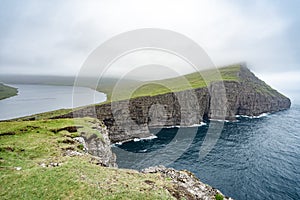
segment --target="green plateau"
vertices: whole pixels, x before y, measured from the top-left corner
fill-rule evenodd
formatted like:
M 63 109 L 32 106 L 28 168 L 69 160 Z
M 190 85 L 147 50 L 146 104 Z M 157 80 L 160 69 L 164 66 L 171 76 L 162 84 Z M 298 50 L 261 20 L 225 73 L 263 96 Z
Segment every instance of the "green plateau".
M 0 100 L 11 97 L 17 95 L 18 91 L 17 89 L 3 84 L 1 82 L 0 84 Z

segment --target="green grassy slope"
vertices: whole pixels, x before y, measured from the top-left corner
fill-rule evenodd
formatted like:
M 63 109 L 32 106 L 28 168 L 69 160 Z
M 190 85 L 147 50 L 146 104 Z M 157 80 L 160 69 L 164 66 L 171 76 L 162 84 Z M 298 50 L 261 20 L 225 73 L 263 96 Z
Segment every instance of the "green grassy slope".
M 206 87 L 210 82 L 215 81 L 239 81 L 238 73 L 240 70 L 240 64 L 235 64 L 237 65 L 233 65 L 221 68 L 202 71 L 193 73 L 178 77 L 161 80 L 152 81 L 144 82 L 132 82 L 129 84 L 121 81 L 117 83 L 115 87 L 112 86 L 108 89 L 104 87 L 98 87 L 97 90 L 107 93 L 108 101 L 115 101 L 133 98 L 144 96 L 152 96 L 172 92 L 176 92 L 190 89 Z
M 0 192 L 1 199 L 150 199 L 172 199 L 172 197 L 166 189 L 172 187 L 171 181 L 161 177 L 159 174 L 142 174 L 132 170 L 128 170 L 100 167 L 94 163 L 92 157 L 88 155 L 76 156 L 72 157 L 63 155 L 67 149 L 81 152 L 81 146 L 71 138 L 78 136 L 77 132 L 71 133 L 65 130 L 56 132 L 63 127 L 72 126 L 82 126 L 83 131 L 88 132 L 95 131 L 90 128 L 94 119 L 90 118 L 84 118 L 82 119 L 68 119 L 13 122 L 0 122 L 0 177 L 1 181 Z M 47 164 L 54 163 L 59 163 L 62 165 L 55 167 L 42 167 L 41 163 Z
M 18 91 L 17 89 L 3 84 L 1 82 L 0 85 L 0 100 L 3 99 L 11 97 L 17 95 Z
M 107 101 L 99 104 L 105 104 L 114 101 L 122 100 L 146 96 L 152 96 L 192 89 L 205 87 L 213 81 L 231 81 L 242 82 L 246 85 L 252 88 L 259 93 L 274 96 L 284 96 L 261 80 L 256 77 L 251 71 L 240 64 L 236 64 L 220 68 L 193 73 L 178 77 L 148 82 L 136 81 L 127 79 L 118 81 L 117 79 L 103 79 L 104 82 L 96 89 L 107 94 Z M 18 120 L 22 120 L 47 119 L 65 114 L 70 113 L 73 109 L 63 109 L 45 113 L 37 114 L 31 116 L 19 118 Z M 74 109 L 83 109 L 85 106 Z

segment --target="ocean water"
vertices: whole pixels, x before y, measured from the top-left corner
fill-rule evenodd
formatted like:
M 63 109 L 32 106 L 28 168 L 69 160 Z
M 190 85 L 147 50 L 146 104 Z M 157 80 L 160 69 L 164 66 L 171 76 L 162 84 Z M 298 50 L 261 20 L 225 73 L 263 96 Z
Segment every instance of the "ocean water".
M 117 155 L 117 161 L 120 168 L 133 168 L 137 169 L 157 164 L 163 164 L 176 169 L 186 169 L 193 172 L 200 180 L 220 190 L 226 195 L 239 200 L 268 199 L 283 199 L 288 200 L 295 199 L 300 199 L 300 105 L 293 105 L 291 109 L 262 117 L 253 119 L 245 118 L 241 118 L 236 122 L 225 122 L 219 137 L 216 138 L 216 143 L 205 157 L 201 157 L 199 153 L 201 147 L 205 142 L 205 137 L 211 122 L 207 122 L 205 126 L 185 128 L 169 128 L 158 130 L 153 129 L 152 132 L 156 134 L 157 138 L 150 140 L 133 141 L 118 145 L 113 148 Z M 186 133 L 186 137 L 180 136 L 180 140 L 187 141 L 184 145 L 179 145 L 164 151 L 168 146 L 175 145 L 178 140 L 174 140 L 180 132 Z M 151 156 L 146 157 L 150 152 Z M 192 136 L 192 140 L 187 138 Z M 137 164 L 142 160 L 142 164 Z M 161 153 L 165 155 L 158 155 Z
M 9 119 L 26 116 L 38 113 L 44 112 L 51 111 L 64 108 L 70 108 L 92 104 L 102 102 L 106 100 L 106 94 L 98 92 L 89 88 L 81 87 L 65 86 L 43 85 L 17 84 L 8 84 L 13 87 L 18 88 L 18 95 L 6 99 L 0 100 L 0 120 L 4 120 Z M 76 101 L 72 101 L 74 97 L 76 97 Z

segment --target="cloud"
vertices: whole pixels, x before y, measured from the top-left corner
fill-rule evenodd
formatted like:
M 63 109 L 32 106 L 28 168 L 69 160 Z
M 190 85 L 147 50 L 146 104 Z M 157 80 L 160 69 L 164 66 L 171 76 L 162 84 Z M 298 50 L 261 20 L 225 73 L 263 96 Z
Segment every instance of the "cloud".
M 289 7 L 282 8 L 282 4 L 269 0 L 257 0 L 250 3 L 240 3 L 230 0 L 223 1 L 209 0 L 198 1 L 194 0 L 186 1 L 173 0 L 167 1 L 156 0 L 146 1 L 133 0 L 121 1 L 111 1 L 107 0 L 99 1 L 73 1 L 69 0 L 63 1 L 36 1 L 32 0 L 25 3 L 18 1 L 5 1 L 0 8 L 1 17 L 0 24 L 0 65 L 1 73 L 40 74 L 76 74 L 84 61 L 93 49 L 106 40 L 117 34 L 127 31 L 140 28 L 160 28 L 173 30 L 188 36 L 202 46 L 217 65 L 229 64 L 235 62 L 245 61 L 249 63 L 251 68 L 261 73 L 278 72 L 288 69 L 295 69 L 298 60 L 295 51 L 299 51 L 291 44 L 288 33 L 293 28 L 295 15 L 291 17 L 288 13 Z

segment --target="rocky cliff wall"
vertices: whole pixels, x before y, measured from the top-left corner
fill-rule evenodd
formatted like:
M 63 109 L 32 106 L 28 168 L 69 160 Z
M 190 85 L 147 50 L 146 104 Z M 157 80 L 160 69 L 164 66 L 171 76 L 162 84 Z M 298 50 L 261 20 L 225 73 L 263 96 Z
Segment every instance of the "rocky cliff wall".
M 108 132 L 107 127 L 102 124 L 104 123 L 97 121 L 99 120 L 95 120 L 93 123 L 92 129 L 98 131 L 98 134 L 94 134 L 90 133 L 87 131 L 81 131 L 79 137 L 76 137 L 73 139 L 83 145 L 83 150 L 87 153 L 93 155 L 93 160 L 99 165 L 109 167 L 117 167 L 116 160 L 116 155 L 112 152 L 111 145 Z
M 173 187 L 165 187 L 176 199 L 203 200 L 214 200 L 218 199 L 229 200 L 233 200 L 232 198 L 228 197 L 223 194 L 218 190 L 202 182 L 192 173 L 188 171 L 184 170 L 179 171 L 171 168 L 167 168 L 163 166 L 154 166 L 156 167 L 151 167 L 142 170 L 142 173 L 159 173 L 163 177 L 170 179 Z
M 238 81 L 224 81 L 213 82 L 207 87 L 153 96 L 147 96 L 99 105 L 86 107 L 59 117 L 81 117 L 85 116 L 96 117 L 104 122 L 109 130 L 109 137 L 112 142 L 116 142 L 150 136 L 148 127 L 188 126 L 201 123 L 205 117 L 212 119 L 221 119 L 234 120 L 237 115 L 243 115 L 256 116 L 266 112 L 270 113 L 279 111 L 290 108 L 291 103 L 289 99 L 276 91 L 259 79 L 246 67 L 241 67 L 237 73 Z

